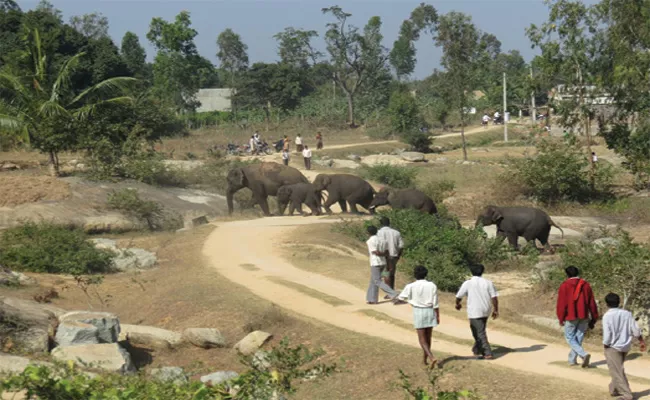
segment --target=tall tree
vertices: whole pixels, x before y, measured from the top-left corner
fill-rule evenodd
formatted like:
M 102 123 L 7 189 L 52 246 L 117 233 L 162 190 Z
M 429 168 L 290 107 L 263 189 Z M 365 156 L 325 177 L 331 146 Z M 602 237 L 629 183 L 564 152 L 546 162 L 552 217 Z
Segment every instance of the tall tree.
M 134 33 L 129 31 L 124 34 L 121 45 L 121 54 L 132 75 L 140 79 L 144 78 L 147 75 L 146 70 L 146 54 L 145 50 L 140 43 L 138 36 Z
M 367 81 L 385 72 L 387 68 L 386 62 L 388 58 L 387 51 L 381 44 L 383 37 L 381 33 L 381 18 L 372 16 L 364 28 L 362 35 L 356 27 L 347 24 L 347 19 L 352 15 L 345 12 L 338 6 L 324 8 L 322 12 L 333 16 L 337 22 L 328 23 L 326 35 L 327 50 L 330 56 L 330 62 L 333 68 L 333 78 L 346 95 L 348 107 L 348 123 L 351 127 L 355 127 L 355 97 Z
M 312 30 L 308 31 L 287 27 L 283 32 L 277 33 L 274 37 L 278 42 L 278 53 L 282 63 L 300 67 L 305 67 L 316 64 L 323 54 L 312 47 L 311 42 L 314 38 L 318 37 L 318 33 Z
M 413 73 L 416 63 L 416 52 L 415 43 L 420 37 L 422 30 L 427 29 L 431 32 L 435 29 L 435 25 L 438 17 L 436 9 L 432 6 L 421 3 L 417 8 L 413 10 L 409 19 L 405 20 L 401 26 L 399 35 L 394 44 L 389 56 L 390 63 L 393 68 L 398 79 L 406 78 Z
M 36 11 L 47 13 L 55 17 L 61 22 L 63 21 L 62 17 L 62 13 L 59 9 L 55 8 L 53 4 L 50 1 L 46 0 L 41 0 L 36 7 L 35 10 Z
M 109 22 L 107 18 L 100 13 L 92 13 L 88 14 L 85 14 L 81 16 L 74 16 L 70 18 L 70 25 L 75 29 L 81 33 L 87 38 L 96 40 L 108 37 Z
M 17 11 L 21 12 L 21 9 L 17 3 L 13 0 L 0 0 L 0 12 Z
M 242 40 L 240 36 L 231 29 L 229 28 L 219 34 L 216 42 L 218 49 L 217 56 L 220 60 L 221 66 L 224 70 L 228 71 L 230 78 L 230 83 L 232 88 L 236 87 L 236 76 L 248 67 L 249 61 L 248 55 L 247 53 L 248 47 Z

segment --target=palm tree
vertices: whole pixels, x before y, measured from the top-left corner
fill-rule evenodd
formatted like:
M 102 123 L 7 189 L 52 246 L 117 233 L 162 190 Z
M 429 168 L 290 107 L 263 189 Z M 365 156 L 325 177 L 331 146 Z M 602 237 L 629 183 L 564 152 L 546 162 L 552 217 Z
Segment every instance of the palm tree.
M 128 77 L 118 77 L 107 79 L 77 94 L 72 90 L 71 79 L 85 53 L 79 53 L 63 62 L 58 72 L 51 73 L 53 68 L 49 63 L 50 59 L 44 54 L 38 29 L 25 37 L 26 47 L 22 55 L 29 66 L 28 73 L 12 71 L 7 65 L 0 73 L 0 129 L 18 134 L 21 139 L 35 148 L 48 155 L 53 175 L 58 176 L 59 172 L 58 154 L 62 151 L 74 150 L 76 142 L 74 128 L 79 121 L 83 121 L 100 109 L 102 105 L 113 103 L 129 103 L 134 100 L 125 94 L 128 86 L 137 79 Z

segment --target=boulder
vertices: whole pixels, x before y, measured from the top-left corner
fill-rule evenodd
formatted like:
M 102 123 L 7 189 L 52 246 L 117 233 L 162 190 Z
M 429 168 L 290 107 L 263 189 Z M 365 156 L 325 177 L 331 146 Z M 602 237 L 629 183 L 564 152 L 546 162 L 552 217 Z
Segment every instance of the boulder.
M 153 350 L 164 350 L 171 349 L 171 346 L 169 342 L 163 339 L 157 337 L 153 335 L 144 333 L 131 333 L 127 335 L 127 339 L 130 344 L 139 347 L 141 347 Z
M 270 368 L 271 364 L 269 358 L 268 353 L 262 350 L 259 350 L 253 355 L 252 364 L 254 367 L 264 370 Z
M 131 338 L 135 337 L 135 340 L 145 340 L 148 338 L 153 342 L 158 343 L 163 340 L 168 343 L 168 347 L 176 347 L 183 343 L 183 338 L 181 334 L 176 332 L 149 326 L 138 325 L 120 324 L 120 334 L 119 341 L 126 340 L 131 341 Z
M 361 161 L 361 157 L 359 155 L 353 154 L 349 154 L 347 157 L 347 159 L 352 161 L 359 162 Z
M 147 250 L 136 248 L 130 248 L 118 250 L 116 257 L 114 259 L 114 263 L 115 267 L 118 271 L 127 272 L 136 270 L 149 269 L 153 268 L 157 262 L 157 258 L 155 254 Z
M 335 168 L 343 168 L 356 169 L 360 167 L 360 164 L 356 162 L 349 160 L 334 159 L 333 162 L 332 167 Z
M 448 161 L 447 157 L 439 157 L 434 160 L 437 163 L 447 163 Z
M 422 162 L 426 160 L 425 155 L 424 153 L 418 152 L 402 152 L 401 155 L 402 159 L 406 161 L 413 162 Z
M 19 350 L 28 353 L 45 353 L 49 352 L 49 340 L 50 336 L 48 331 L 44 329 L 35 327 L 31 327 L 29 328 L 15 331 L 12 335 L 12 339 Z
M 226 340 L 219 330 L 210 328 L 188 328 L 183 331 L 183 339 L 192 344 L 198 347 L 205 348 L 226 347 Z
M 333 160 L 329 159 L 313 159 L 312 162 L 313 163 L 320 166 L 327 167 L 331 167 L 333 164 Z
M 117 343 L 120 331 L 120 325 L 117 316 L 110 313 L 100 312 L 74 311 L 62 315 L 59 319 L 59 325 L 56 333 L 55 340 L 58 346 L 70 346 L 85 345 L 107 343 Z
M 37 280 L 22 273 L 9 270 L 10 269 L 2 268 L 0 266 L 0 286 L 34 286 L 38 284 Z
M 218 371 L 213 373 L 206 375 L 200 377 L 200 381 L 207 384 L 208 383 L 212 385 L 218 385 L 236 378 L 240 375 L 233 371 Z
M 188 376 L 187 376 L 182 368 L 178 367 L 164 367 L 160 368 L 152 369 L 150 372 L 151 377 L 159 382 L 172 383 L 176 385 L 180 385 L 185 384 L 189 382 Z
M 600 238 L 593 241 L 592 244 L 596 247 L 601 248 L 612 247 L 616 247 L 621 243 L 618 239 L 610 237 L 603 237 L 605 238 Z
M 470 161 L 464 161 L 463 160 L 462 165 L 472 165 L 476 164 L 476 162 Z
M 205 215 L 197 217 L 193 218 L 192 218 L 189 224 L 189 227 L 195 228 L 199 226 L 208 224 L 209 222 L 208 217 Z
M 408 162 L 402 159 L 401 156 L 389 155 L 383 155 L 371 155 L 363 158 L 361 163 L 371 166 L 382 164 L 397 165 L 404 165 L 408 163 Z
M 13 163 L 4 163 L 1 168 L 2 170 L 6 171 L 13 170 L 17 170 L 21 168 L 17 165 Z
M 103 233 L 112 233 L 126 232 L 136 230 L 142 226 L 120 214 L 107 214 L 109 215 L 95 216 L 90 216 L 83 219 L 82 228 L 86 233 L 94 234 Z
M 41 304 L 31 301 L 8 297 L 0 298 L 0 324 L 7 321 L 28 328 L 32 327 L 42 329 L 53 334 L 53 329 L 57 322 L 57 316 L 66 312 L 54 306 Z
M 86 367 L 101 369 L 110 372 L 114 372 L 124 374 L 134 372 L 135 368 L 128 352 L 116 343 L 102 343 L 100 344 L 90 344 L 55 348 L 51 354 L 54 359 L 65 362 L 70 361 L 77 362 Z
M 45 364 L 47 365 L 49 363 L 39 362 L 33 361 L 28 358 L 10 355 L 4 353 L 0 353 L 0 374 L 15 374 L 23 372 L 26 367 L 31 364 L 41 365 Z
M 253 354 L 273 336 L 269 333 L 261 331 L 254 331 L 249 334 L 233 347 L 243 355 L 249 355 Z
M 117 243 L 115 240 L 102 238 L 98 238 L 94 239 L 89 239 L 89 243 L 90 241 L 97 249 L 106 250 L 118 251 Z

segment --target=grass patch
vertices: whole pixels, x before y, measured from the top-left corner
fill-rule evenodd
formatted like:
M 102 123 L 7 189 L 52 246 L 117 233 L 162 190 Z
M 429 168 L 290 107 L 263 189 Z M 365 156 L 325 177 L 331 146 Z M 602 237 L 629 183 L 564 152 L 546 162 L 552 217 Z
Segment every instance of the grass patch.
M 351 303 L 332 296 L 326 294 L 308 287 L 297 283 L 274 277 L 268 277 L 267 279 L 275 283 L 280 284 L 322 301 L 335 307 L 347 305 L 351 305 Z
M 246 270 L 251 271 L 259 271 L 260 269 L 254 265 L 252 264 L 244 263 L 246 264 L 240 264 L 240 268 L 241 267 Z

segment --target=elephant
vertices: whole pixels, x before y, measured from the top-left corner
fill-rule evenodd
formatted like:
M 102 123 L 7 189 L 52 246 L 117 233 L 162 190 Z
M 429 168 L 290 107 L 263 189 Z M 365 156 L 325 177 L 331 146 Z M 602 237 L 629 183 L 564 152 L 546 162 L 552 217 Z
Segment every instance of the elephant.
M 516 250 L 518 249 L 518 237 L 523 236 L 527 242 L 534 244 L 536 239 L 540 241 L 544 247 L 548 247 L 548 240 L 551 227 L 555 227 L 561 231 L 563 238 L 564 234 L 562 229 L 554 223 L 548 214 L 540 209 L 529 207 L 500 207 L 489 205 L 484 210 L 477 218 L 476 225 L 488 226 L 493 224 L 497 224 L 497 236 L 508 239 L 509 244 Z
M 415 209 L 428 214 L 437 214 L 437 208 L 433 200 L 423 192 L 415 189 L 404 189 L 382 188 L 376 195 L 370 206 L 373 211 L 376 207 L 384 205 L 390 205 L 394 209 Z
M 295 168 L 272 162 L 262 162 L 238 168 L 231 169 L 227 176 L 228 185 L 226 194 L 229 214 L 233 213 L 233 196 L 239 190 L 245 187 L 250 189 L 253 193 L 253 199 L 259 205 L 266 216 L 271 216 L 267 200 L 268 196 L 276 196 L 278 190 L 281 186 L 299 183 L 309 183 L 308 179 L 299 171 Z
M 321 215 L 321 199 L 319 193 L 317 192 L 312 184 L 302 183 L 296 183 L 298 184 L 287 185 L 280 187 L 277 192 L 279 215 L 283 215 L 288 204 L 290 204 L 289 211 L 289 216 L 293 215 L 294 210 L 297 209 L 299 214 L 303 215 L 302 206 L 303 203 L 311 209 L 313 215 Z
M 360 214 L 357 205 L 361 206 L 368 210 L 372 214 L 375 212 L 369 208 L 374 196 L 376 192 L 368 182 L 354 175 L 346 174 L 319 174 L 314 179 L 313 184 L 316 191 L 321 192 L 325 189 L 328 193 L 328 197 L 323 206 L 328 214 L 332 213 L 330 208 L 334 203 L 338 202 L 343 212 L 347 212 L 347 204 L 349 204 L 351 212 L 356 214 Z

